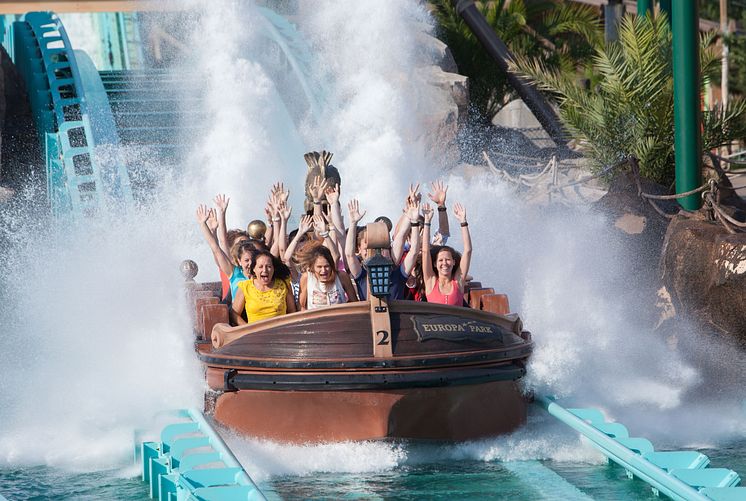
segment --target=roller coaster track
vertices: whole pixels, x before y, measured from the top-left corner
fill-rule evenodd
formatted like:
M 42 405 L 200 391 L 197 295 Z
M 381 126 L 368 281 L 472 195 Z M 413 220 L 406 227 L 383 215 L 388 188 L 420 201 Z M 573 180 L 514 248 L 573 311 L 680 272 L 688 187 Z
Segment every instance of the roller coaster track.
M 132 195 L 128 177 L 118 165 L 104 173 L 96 157 L 92 121 L 103 128 L 111 118 L 106 106 L 96 106 L 86 98 L 86 91 L 92 86 L 84 84 L 80 68 L 66 32 L 59 18 L 54 13 L 28 13 L 23 21 L 15 22 L 13 28 L 15 59 L 18 70 L 24 78 L 38 133 L 46 154 L 47 194 L 51 211 L 55 215 L 71 214 L 75 216 L 93 215 L 101 212 L 110 203 L 106 198 L 125 206 L 131 202 Z M 105 134 L 101 138 L 117 144 L 116 134 Z

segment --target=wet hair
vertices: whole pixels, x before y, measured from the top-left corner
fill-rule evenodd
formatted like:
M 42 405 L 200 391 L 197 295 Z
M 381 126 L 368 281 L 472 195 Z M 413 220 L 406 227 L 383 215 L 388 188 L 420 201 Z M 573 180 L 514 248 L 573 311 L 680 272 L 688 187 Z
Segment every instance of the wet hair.
M 303 268 L 313 273 L 313 267 L 317 259 L 320 257 L 324 258 L 329 263 L 332 278 L 336 276 L 336 268 L 333 257 L 330 250 L 326 247 L 322 245 L 317 245 L 310 249 L 306 254 L 302 263 Z
M 307 267 L 307 264 L 311 258 L 309 256 L 318 246 L 323 246 L 323 242 L 314 238 L 305 238 L 297 247 L 292 257 L 293 261 L 299 266 L 301 271 L 306 271 Z
M 453 248 L 449 246 L 435 246 L 430 249 L 432 269 L 436 276 L 438 276 L 437 263 L 437 257 L 440 252 L 446 251 L 450 253 L 452 257 L 454 262 L 450 278 L 453 280 L 460 266 L 461 254 Z
M 249 239 L 249 235 L 246 231 L 239 229 L 232 229 L 227 231 L 227 245 L 229 249 L 232 248 L 236 240 L 241 237 L 246 237 L 244 238 Z
M 264 242 L 256 240 L 251 239 L 247 242 L 249 243 L 253 246 L 256 251 L 261 251 L 268 250 L 266 245 Z
M 255 259 L 257 251 L 251 241 L 239 241 L 234 244 L 231 249 L 231 257 L 233 260 L 235 266 L 240 266 L 239 261 L 244 253 L 249 252 L 252 256 L 252 264 Z
M 264 256 L 268 257 L 271 259 L 274 269 L 274 273 L 273 277 L 282 280 L 286 280 L 290 278 L 290 269 L 269 251 L 265 250 L 259 250 L 254 253 L 252 263 L 250 269 L 250 274 L 254 277 L 256 276 L 255 267 L 259 257 Z

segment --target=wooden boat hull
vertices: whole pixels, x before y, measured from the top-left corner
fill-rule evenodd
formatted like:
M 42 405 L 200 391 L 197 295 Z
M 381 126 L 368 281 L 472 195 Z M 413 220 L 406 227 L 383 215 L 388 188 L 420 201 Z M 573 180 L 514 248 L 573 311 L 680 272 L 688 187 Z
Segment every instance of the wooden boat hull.
M 197 346 L 213 396 L 211 408 L 218 422 L 242 434 L 293 443 L 383 439 L 472 440 L 511 432 L 525 422 L 527 404 L 517 381 L 525 375 L 525 363 L 534 345 L 516 316 L 503 316 L 479 310 L 397 300 L 387 306 L 391 324 L 390 336 L 381 336 L 371 323 L 371 303 L 354 303 L 288 315 L 237 328 L 218 323 L 211 331 L 212 344 L 204 339 Z M 384 338 L 391 343 L 389 356 L 380 356 L 375 350 Z
M 511 432 L 525 423 L 527 403 L 516 381 L 495 381 L 479 384 L 442 387 L 383 390 L 307 391 L 243 390 L 220 394 L 215 405 L 214 418 L 222 424 L 241 433 L 277 441 L 297 443 L 387 439 L 410 439 L 460 441 L 478 439 Z

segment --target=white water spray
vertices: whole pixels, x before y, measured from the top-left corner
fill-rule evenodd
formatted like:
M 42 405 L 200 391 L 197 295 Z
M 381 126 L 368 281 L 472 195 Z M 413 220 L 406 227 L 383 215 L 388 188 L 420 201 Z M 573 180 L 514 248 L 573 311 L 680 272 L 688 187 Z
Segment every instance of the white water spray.
M 213 265 L 191 222 L 194 207 L 222 191 L 232 196 L 229 226 L 244 227 L 247 221 L 262 216 L 262 201 L 272 182 L 280 179 L 291 185 L 295 210 L 300 210 L 304 150 L 327 148 L 335 153 L 335 162 L 342 174 L 344 199 L 359 196 L 371 219 L 381 213 L 396 215 L 411 180 L 435 178 L 441 173 L 428 167 L 422 145 L 424 114 L 420 93 L 435 91 L 422 85 L 417 69 L 432 63 L 418 45 L 415 31 L 433 31 L 426 12 L 417 2 L 300 2 L 298 27 L 312 45 L 320 79 L 329 88 L 325 116 L 307 120 L 298 133 L 266 70 L 252 55 L 268 46 L 252 16 L 256 10 L 242 2 L 195 3 L 202 34 L 195 47 L 194 72 L 207 75 L 204 106 L 209 116 L 207 133 L 193 139 L 194 149 L 183 181 L 164 192 L 155 208 L 115 226 L 99 224 L 64 235 L 43 235 L 37 228 L 18 233 L 1 263 L 7 274 L 0 343 L 7 375 L 1 387 L 0 461 L 93 468 L 121 462 L 131 448 L 131 432 L 150 412 L 200 403 L 203 381 L 191 348 L 191 333 L 180 292 L 179 260 L 195 256 L 204 270 L 199 279 L 211 278 Z M 715 440 L 745 432 L 733 412 L 714 407 L 699 415 L 686 400 L 688 390 L 702 382 L 703 373 L 634 320 L 636 305 L 616 302 L 614 281 L 625 279 L 614 263 L 626 260 L 625 251 L 608 242 L 603 217 L 583 212 L 549 213 L 525 205 L 505 187 L 485 177 L 466 181 L 456 173 L 449 178 L 449 202 L 462 201 L 467 207 L 476 250 L 472 269 L 482 282 L 509 293 L 514 310 L 520 311 L 537 344 L 528 382 L 535 389 L 603 407 L 627 424 L 660 433 L 659 420 L 686 414 L 688 427 L 668 436 L 672 442 L 691 442 L 709 427 L 722 432 L 706 438 Z M 575 461 L 597 461 L 595 453 L 573 452 L 577 439 L 558 439 L 555 429 L 540 420 L 510 437 L 442 448 L 406 449 L 399 445 L 372 443 L 297 447 L 233 440 L 240 458 L 251 464 L 260 457 L 260 475 L 305 474 L 317 471 L 381 471 L 409 461 L 428 461 L 434 458 L 502 460 L 540 458 Z M 46 448 L 28 448 L 42 439 Z

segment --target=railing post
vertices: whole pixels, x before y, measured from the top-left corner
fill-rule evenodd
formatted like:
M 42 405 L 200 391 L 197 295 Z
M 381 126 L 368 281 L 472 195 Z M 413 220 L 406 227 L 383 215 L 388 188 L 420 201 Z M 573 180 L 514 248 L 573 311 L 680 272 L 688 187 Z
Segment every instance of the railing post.
M 661 12 L 665 12 L 667 16 L 669 26 L 671 26 L 672 6 L 671 4 L 672 0 L 660 0 L 659 2 L 660 10 Z
M 676 193 L 682 193 L 698 188 L 702 183 L 701 166 L 701 122 L 699 43 L 699 26 L 698 3 L 691 0 L 673 0 L 672 11 L 674 97 L 675 141 L 675 177 Z M 686 210 L 697 210 L 701 204 L 700 196 L 696 194 L 678 200 L 679 204 Z

